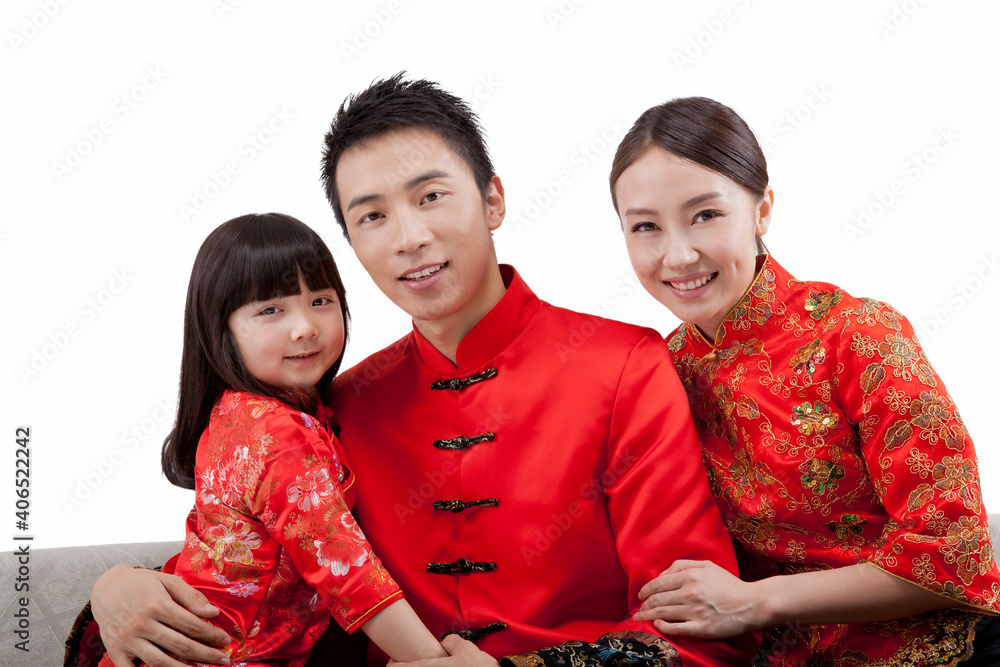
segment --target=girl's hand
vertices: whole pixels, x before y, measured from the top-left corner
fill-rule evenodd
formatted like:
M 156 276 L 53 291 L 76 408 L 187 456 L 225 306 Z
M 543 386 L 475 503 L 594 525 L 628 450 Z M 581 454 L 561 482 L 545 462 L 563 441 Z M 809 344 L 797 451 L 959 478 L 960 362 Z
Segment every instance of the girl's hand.
M 403 663 L 392 661 L 386 667 L 498 667 L 499 663 L 490 655 L 480 650 L 475 644 L 456 635 L 452 634 L 445 637 L 441 642 L 450 657 L 426 659 Z
M 215 665 L 229 665 L 227 653 L 210 646 L 226 647 L 231 641 L 224 631 L 201 619 L 217 615 L 220 611 L 208 602 L 207 598 L 175 576 L 120 564 L 101 575 L 92 589 L 92 610 L 110 659 L 117 665 L 132 665 L 132 659 L 137 657 L 150 667 L 184 667 L 181 663 L 165 653 L 164 649 L 180 657 Z
M 744 582 L 726 570 L 709 561 L 679 560 L 640 590 L 639 597 L 644 601 L 633 619 L 652 621 L 658 630 L 666 634 L 685 635 L 709 638 L 722 638 L 735 636 L 763 627 L 757 620 L 761 615 L 761 600 L 757 599 L 752 584 Z

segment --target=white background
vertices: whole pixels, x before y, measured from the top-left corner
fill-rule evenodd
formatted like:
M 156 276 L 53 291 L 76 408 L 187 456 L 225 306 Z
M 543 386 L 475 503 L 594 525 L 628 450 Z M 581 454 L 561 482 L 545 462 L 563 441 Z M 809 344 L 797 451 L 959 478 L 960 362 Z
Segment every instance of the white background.
M 635 285 L 606 186 L 612 154 L 625 129 L 647 107 L 676 96 L 707 95 L 735 107 L 766 146 L 777 205 L 767 242 L 775 255 L 796 277 L 834 282 L 852 293 L 889 301 L 916 323 L 931 360 L 947 384 L 978 446 L 987 507 L 1000 512 L 1000 453 L 997 449 L 998 314 L 1000 234 L 996 209 L 1000 54 L 996 35 L 1000 6 L 990 2 L 953 3 L 904 0 L 847 3 L 759 2 L 438 2 L 428 0 L 339 3 L 203 0 L 165 3 L 5 0 L 1 18 L 3 215 L 0 219 L 0 274 L 4 288 L 1 441 L 8 453 L 0 470 L 0 533 L 15 534 L 13 479 L 15 427 L 31 426 L 31 526 L 36 548 L 94 543 L 180 539 L 192 493 L 169 486 L 159 471 L 159 447 L 170 426 L 178 378 L 184 292 L 194 253 L 211 228 L 238 214 L 274 210 L 294 215 L 314 227 L 330 244 L 344 276 L 355 319 L 348 365 L 406 333 L 410 323 L 371 284 L 341 237 L 318 183 L 322 133 L 345 95 L 398 70 L 433 79 L 475 104 L 507 192 L 508 218 L 495 237 L 500 260 L 515 264 L 542 299 L 670 331 L 677 321 Z M 232 161 L 240 171 L 227 179 L 218 175 Z M 558 191 L 551 184 L 565 170 L 568 184 Z M 859 208 L 872 213 L 859 225 Z

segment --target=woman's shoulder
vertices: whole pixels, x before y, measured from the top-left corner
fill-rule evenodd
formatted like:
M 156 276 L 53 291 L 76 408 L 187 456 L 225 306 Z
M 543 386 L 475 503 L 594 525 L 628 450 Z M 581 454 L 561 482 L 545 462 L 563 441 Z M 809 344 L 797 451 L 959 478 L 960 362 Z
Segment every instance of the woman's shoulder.
M 824 330 L 841 332 L 853 329 L 886 329 L 897 332 L 912 329 L 902 314 L 888 302 L 866 296 L 856 296 L 836 284 L 815 280 L 802 280 L 791 278 L 788 284 L 789 288 L 785 298 L 788 313 L 814 322 Z

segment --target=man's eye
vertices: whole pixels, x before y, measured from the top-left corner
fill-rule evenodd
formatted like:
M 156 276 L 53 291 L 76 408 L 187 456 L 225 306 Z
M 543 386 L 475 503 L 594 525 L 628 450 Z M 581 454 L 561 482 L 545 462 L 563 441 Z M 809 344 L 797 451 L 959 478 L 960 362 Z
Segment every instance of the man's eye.
M 423 197 L 423 202 L 433 202 L 439 200 L 443 195 L 443 193 L 435 191 L 436 192 L 431 192 L 427 194 Z
M 377 219 L 383 215 L 377 212 L 371 212 L 359 219 L 359 223 L 371 222 Z

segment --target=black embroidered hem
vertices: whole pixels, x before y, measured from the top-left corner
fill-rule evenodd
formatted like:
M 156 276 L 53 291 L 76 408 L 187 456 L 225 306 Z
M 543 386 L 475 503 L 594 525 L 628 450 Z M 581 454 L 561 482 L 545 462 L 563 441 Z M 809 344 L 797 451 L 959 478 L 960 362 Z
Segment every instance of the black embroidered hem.
M 572 641 L 526 654 L 504 657 L 500 662 L 501 667 L 682 667 L 682 660 L 675 647 L 665 640 L 653 634 L 638 632 L 619 632 L 604 635 L 594 643 Z

